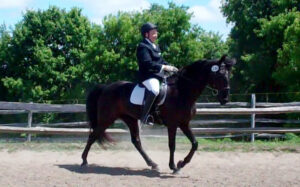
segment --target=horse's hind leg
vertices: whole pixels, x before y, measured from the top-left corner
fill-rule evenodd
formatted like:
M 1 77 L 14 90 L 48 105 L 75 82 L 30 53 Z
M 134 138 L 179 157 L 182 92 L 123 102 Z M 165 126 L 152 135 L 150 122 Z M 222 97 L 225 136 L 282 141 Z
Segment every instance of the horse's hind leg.
M 148 166 L 151 166 L 153 170 L 158 170 L 158 165 L 151 160 L 145 152 L 142 147 L 140 138 L 139 133 L 139 128 L 137 119 L 135 119 L 129 116 L 123 116 L 122 119 L 128 126 L 131 134 L 131 140 L 134 145 L 139 152 L 142 156 L 146 162 Z
M 90 134 L 86 145 L 84 150 L 82 154 L 82 158 L 83 162 L 82 162 L 81 166 L 83 166 L 87 165 L 87 159 L 88 153 L 90 149 L 92 144 L 98 139 L 100 138 L 101 131 L 99 130 L 101 129 L 96 129 L 94 130 L 90 133 Z

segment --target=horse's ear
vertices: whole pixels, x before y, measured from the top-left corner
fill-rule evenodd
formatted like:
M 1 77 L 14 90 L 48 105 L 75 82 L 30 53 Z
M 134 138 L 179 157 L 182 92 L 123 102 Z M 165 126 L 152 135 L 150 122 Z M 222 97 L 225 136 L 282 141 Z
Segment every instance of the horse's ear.
M 234 66 L 236 63 L 236 59 L 234 58 L 232 59 L 227 59 L 225 60 L 225 64 L 230 67 Z
M 220 58 L 219 63 L 220 64 L 226 60 L 227 55 L 224 55 Z

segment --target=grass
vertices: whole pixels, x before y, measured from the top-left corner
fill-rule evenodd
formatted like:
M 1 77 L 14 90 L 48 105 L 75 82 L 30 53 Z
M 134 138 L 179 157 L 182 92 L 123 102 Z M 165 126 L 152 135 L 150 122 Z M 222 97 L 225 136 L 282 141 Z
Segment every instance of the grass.
M 199 145 L 198 151 L 215 152 L 233 151 L 242 152 L 289 152 L 300 153 L 300 137 L 293 134 L 286 134 L 286 140 L 279 140 L 279 139 L 264 141 L 258 140 L 253 143 L 249 142 L 241 141 L 234 141 L 230 138 L 218 139 L 214 139 L 216 140 L 197 138 Z M 11 152 L 23 150 L 44 151 L 81 151 L 84 149 L 86 141 L 84 137 L 83 139 L 71 139 L 68 141 L 58 141 L 60 140 L 53 141 L 53 139 L 45 139 L 35 140 L 31 142 L 26 142 L 18 140 L 9 139 L 9 141 L 0 138 L 0 151 L 7 150 L 5 151 Z M 146 151 L 147 150 L 168 150 L 168 141 L 167 137 L 163 137 L 157 138 L 142 138 L 142 143 Z M 128 137 L 127 139 L 118 141 L 116 145 L 111 146 L 107 146 L 107 149 L 116 151 L 121 150 L 135 150 Z M 176 142 L 176 151 L 188 151 L 191 147 L 190 143 L 188 139 L 184 137 L 177 137 Z M 95 151 L 103 151 L 103 146 L 95 145 L 91 148 Z
M 226 151 L 252 152 L 270 151 L 271 152 L 293 152 L 300 153 L 300 137 L 292 134 L 288 134 L 286 140 L 280 140 L 278 139 L 262 141 L 263 140 L 257 140 L 253 143 L 246 141 L 235 141 L 229 138 L 219 139 L 209 139 L 197 138 L 199 146 L 198 150 L 201 151 L 215 152 Z M 189 139 L 181 137 L 176 139 L 177 147 L 175 148 L 179 149 L 190 149 L 189 143 L 190 145 Z M 157 139 L 152 141 L 164 142 L 167 143 L 165 140 L 159 140 Z

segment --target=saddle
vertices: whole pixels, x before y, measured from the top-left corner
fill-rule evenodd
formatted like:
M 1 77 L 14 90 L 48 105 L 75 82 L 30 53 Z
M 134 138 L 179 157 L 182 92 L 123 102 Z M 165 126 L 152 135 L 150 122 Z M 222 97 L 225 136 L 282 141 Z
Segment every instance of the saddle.
M 145 95 L 145 91 L 146 87 L 141 83 L 137 83 L 132 92 L 130 97 L 130 101 L 132 104 L 139 105 L 143 105 L 143 103 Z M 159 106 L 163 104 L 165 100 L 167 93 L 168 85 L 165 80 L 161 83 L 160 88 L 159 94 L 156 98 L 154 102 L 153 106 Z

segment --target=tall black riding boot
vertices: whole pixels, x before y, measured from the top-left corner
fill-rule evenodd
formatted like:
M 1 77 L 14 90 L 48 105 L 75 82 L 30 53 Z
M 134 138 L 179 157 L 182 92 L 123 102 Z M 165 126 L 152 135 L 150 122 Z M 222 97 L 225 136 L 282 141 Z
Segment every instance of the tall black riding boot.
M 140 118 L 142 123 L 145 124 L 152 125 L 154 124 L 148 124 L 147 121 L 148 115 L 150 111 L 156 97 L 157 96 L 150 91 L 146 89 L 145 90 L 145 96 L 146 98 L 144 100 L 144 105 L 143 105 L 141 118 Z

